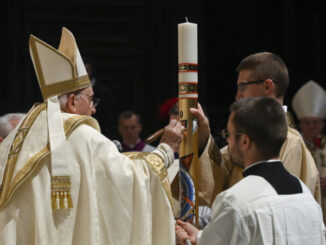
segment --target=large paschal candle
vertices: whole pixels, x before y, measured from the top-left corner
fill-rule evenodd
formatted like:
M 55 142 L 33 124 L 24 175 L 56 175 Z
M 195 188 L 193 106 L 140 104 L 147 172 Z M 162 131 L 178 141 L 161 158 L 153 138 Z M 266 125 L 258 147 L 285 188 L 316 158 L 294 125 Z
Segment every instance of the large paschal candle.
M 194 181 L 195 189 L 197 189 L 197 179 L 196 172 L 197 174 L 198 150 L 198 132 L 194 118 L 190 113 L 190 108 L 197 108 L 198 94 L 198 67 L 197 40 L 197 24 L 186 22 L 178 25 L 178 76 L 179 98 L 179 111 L 180 121 L 185 127 L 184 137 L 179 149 L 180 168 L 185 168 L 190 174 Z M 198 203 L 197 205 L 198 195 L 197 190 L 195 190 L 195 194 L 192 205 L 193 206 L 196 219 L 196 224 L 198 224 Z M 181 198 L 183 198 L 182 194 Z

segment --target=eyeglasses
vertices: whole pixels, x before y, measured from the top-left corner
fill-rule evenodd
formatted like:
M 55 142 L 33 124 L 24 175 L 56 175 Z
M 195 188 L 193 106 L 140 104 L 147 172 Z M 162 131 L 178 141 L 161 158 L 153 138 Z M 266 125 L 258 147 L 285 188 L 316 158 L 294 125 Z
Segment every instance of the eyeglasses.
M 88 96 L 90 99 L 90 105 L 95 107 L 99 104 L 100 100 L 100 99 L 91 95 L 85 93 L 79 92 L 75 94 L 77 95 L 82 94 Z
M 258 84 L 263 82 L 267 80 L 265 79 L 263 80 L 259 80 L 247 82 L 241 82 L 237 84 L 237 87 L 239 91 L 243 91 L 247 85 L 254 84 Z M 277 84 L 278 82 L 273 80 L 271 81 Z
M 231 134 L 238 135 L 243 135 L 243 133 L 230 132 L 229 133 L 227 129 L 223 129 L 221 132 L 222 137 L 225 139 L 227 139 Z

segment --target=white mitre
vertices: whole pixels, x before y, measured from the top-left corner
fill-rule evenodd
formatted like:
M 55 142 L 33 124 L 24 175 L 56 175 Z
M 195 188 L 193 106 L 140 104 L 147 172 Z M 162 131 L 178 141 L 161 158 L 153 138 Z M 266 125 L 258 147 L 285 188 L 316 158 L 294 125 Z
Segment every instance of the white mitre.
M 60 44 L 58 50 L 54 48 L 32 35 L 29 42 L 30 52 L 37 78 L 43 97 L 47 104 L 47 115 L 49 138 L 51 153 L 52 190 L 52 208 L 57 209 L 73 208 L 73 206 L 70 192 L 71 186 L 69 163 L 67 156 L 69 156 L 69 148 L 66 139 L 63 126 L 63 120 L 58 99 L 58 96 L 71 92 L 78 91 L 91 85 L 88 75 L 80 54 L 73 34 L 67 29 L 63 27 Z
M 292 106 L 299 120 L 305 117 L 316 117 L 324 119 L 326 116 L 326 93 L 324 89 L 314 81 L 310 80 L 299 89 L 295 95 L 292 101 Z
M 31 56 L 40 87 L 44 100 L 54 96 L 63 94 L 81 89 L 91 86 L 91 84 L 85 67 L 80 54 L 73 34 L 67 29 L 63 27 L 60 44 L 58 50 L 54 48 L 32 35 L 30 35 L 29 45 Z

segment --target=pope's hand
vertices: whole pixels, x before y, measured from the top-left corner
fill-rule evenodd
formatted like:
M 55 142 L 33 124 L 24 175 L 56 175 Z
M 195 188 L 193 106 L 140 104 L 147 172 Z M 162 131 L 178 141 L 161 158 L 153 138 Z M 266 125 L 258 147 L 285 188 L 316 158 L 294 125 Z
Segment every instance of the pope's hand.
M 176 120 L 172 119 L 169 124 L 164 128 L 164 132 L 161 138 L 161 143 L 165 143 L 169 145 L 174 152 L 177 152 L 181 143 L 183 136 L 184 127 L 181 124 L 181 123 Z

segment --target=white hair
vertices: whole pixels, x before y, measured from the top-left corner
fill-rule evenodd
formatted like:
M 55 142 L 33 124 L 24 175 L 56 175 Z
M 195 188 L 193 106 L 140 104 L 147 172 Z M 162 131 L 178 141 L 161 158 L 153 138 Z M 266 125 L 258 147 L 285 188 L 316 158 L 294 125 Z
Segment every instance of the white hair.
M 14 120 L 19 120 L 19 121 L 26 115 L 23 113 L 8 113 L 10 114 L 6 114 L 0 117 L 0 137 L 4 138 L 14 129 L 16 125 L 13 125 L 12 122 Z
M 68 98 L 67 94 L 63 94 L 63 95 L 58 96 L 59 104 L 60 102 L 60 107 L 61 109 L 65 108 L 67 104 Z

